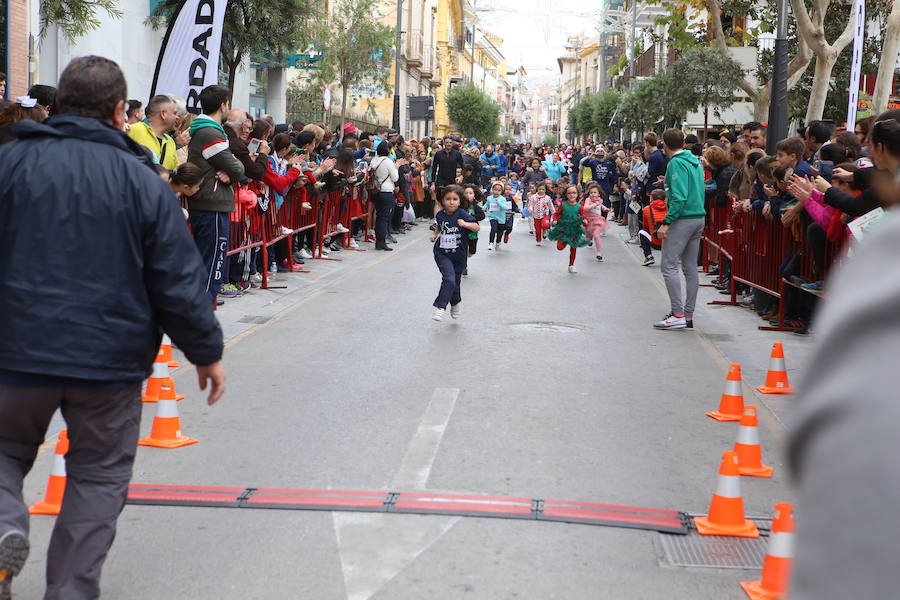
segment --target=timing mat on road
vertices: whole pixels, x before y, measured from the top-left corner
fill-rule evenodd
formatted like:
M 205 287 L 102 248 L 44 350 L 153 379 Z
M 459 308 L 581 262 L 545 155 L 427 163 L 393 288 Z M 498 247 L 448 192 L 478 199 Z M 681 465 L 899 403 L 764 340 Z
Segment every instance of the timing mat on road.
M 452 516 L 518 519 L 633 528 L 680 534 L 688 534 L 688 516 L 673 510 L 561 500 L 416 492 L 358 491 L 174 485 L 133 484 L 129 487 L 128 504 L 140 505 L 186 506 L 232 508 L 371 512 L 403 514 L 430 514 Z

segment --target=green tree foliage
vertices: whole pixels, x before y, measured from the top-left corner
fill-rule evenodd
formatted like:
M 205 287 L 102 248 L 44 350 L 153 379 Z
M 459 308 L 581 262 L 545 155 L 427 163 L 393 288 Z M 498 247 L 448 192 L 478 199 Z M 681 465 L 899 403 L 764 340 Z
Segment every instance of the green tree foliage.
M 96 18 L 95 14 L 98 9 L 105 11 L 111 18 L 121 18 L 122 12 L 118 9 L 116 0 L 41 0 L 39 8 L 40 24 L 40 32 L 41 38 L 45 35 L 49 26 L 55 24 L 71 42 L 91 31 L 100 27 L 100 21 Z
M 310 0 L 231 0 L 227 4 L 224 22 L 221 51 L 222 61 L 228 70 L 228 88 L 233 92 L 236 74 L 244 58 L 250 56 L 279 65 L 286 54 L 292 54 L 306 42 L 304 33 L 309 30 L 305 21 L 310 17 L 312 4 Z M 167 26 L 182 0 L 161 0 L 148 21 L 155 27 Z
M 653 79 L 647 79 L 637 83 L 622 94 L 618 108 L 618 118 L 624 129 L 640 133 L 653 129 L 660 118 L 659 108 L 657 101 L 658 82 Z
M 346 122 L 348 95 L 352 86 L 367 86 L 372 93 L 390 91 L 391 62 L 390 58 L 396 32 L 395 28 L 382 24 L 378 17 L 380 8 L 377 0 L 338 0 L 330 16 L 319 20 L 314 29 L 317 49 L 323 53 L 318 76 L 324 83 L 335 83 L 340 86 L 342 95 L 340 124 Z
M 740 65 L 723 50 L 717 47 L 702 47 L 688 50 L 677 60 L 672 68 L 672 76 L 676 85 L 668 87 L 682 89 L 676 102 L 691 110 L 702 108 L 704 115 L 704 130 L 707 129 L 710 108 L 718 116 L 720 109 L 730 107 L 735 101 L 737 92 L 744 77 L 744 72 Z
M 604 138 L 609 137 L 613 132 L 610 123 L 614 116 L 618 107 L 622 93 L 610 88 L 605 90 L 599 94 L 593 96 L 592 117 L 593 129 L 600 136 Z
M 471 82 L 454 86 L 448 93 L 446 99 L 450 121 L 465 136 L 474 137 L 484 142 L 494 141 L 497 137 L 500 125 L 500 106 Z

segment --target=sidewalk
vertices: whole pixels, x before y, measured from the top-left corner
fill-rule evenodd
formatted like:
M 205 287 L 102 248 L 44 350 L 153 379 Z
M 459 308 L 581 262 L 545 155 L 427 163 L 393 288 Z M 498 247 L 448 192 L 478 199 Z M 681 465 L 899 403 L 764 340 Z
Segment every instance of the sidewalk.
M 709 305 L 709 302 L 726 300 L 731 297 L 719 293 L 714 287 L 700 287 L 695 317 L 696 327 L 694 333 L 711 345 L 724 361 L 741 365 L 746 403 L 759 403 L 769 408 L 782 427 L 791 406 L 792 395 L 763 395 L 754 388 L 765 381 L 772 344 L 779 341 L 783 344 L 790 383 L 796 387 L 802 379 L 805 368 L 812 356 L 815 342 L 815 333 L 801 336 L 788 332 L 760 331 L 758 327 L 766 324 L 753 310 L 738 306 Z M 644 257 L 638 245 L 625 244 L 617 231 L 618 227 L 613 227 L 609 236 L 629 249 L 636 263 Z M 659 252 L 655 251 L 656 264 L 642 269 L 651 274 L 658 286 L 665 292 L 660 270 Z M 700 273 L 700 284 L 713 283 L 717 279 Z

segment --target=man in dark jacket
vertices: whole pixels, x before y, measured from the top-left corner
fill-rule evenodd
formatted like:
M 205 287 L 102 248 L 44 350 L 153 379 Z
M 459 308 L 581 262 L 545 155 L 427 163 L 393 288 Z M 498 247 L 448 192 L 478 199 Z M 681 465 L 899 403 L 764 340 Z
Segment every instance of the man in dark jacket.
M 432 160 L 431 174 L 432 184 L 432 192 L 438 199 L 440 196 L 440 190 L 444 187 L 455 183 L 458 168 L 461 172 L 464 167 L 464 163 L 462 155 L 456 148 L 453 139 L 448 136 L 443 139 L 443 148 L 434 153 Z
M 191 140 L 188 149 L 188 162 L 195 164 L 203 171 L 204 177 L 201 189 L 188 200 L 189 217 L 196 244 L 201 256 L 207 276 L 206 287 L 211 303 L 215 302 L 223 281 L 227 279 L 228 262 L 226 256 L 229 240 L 230 215 L 235 209 L 234 191 L 231 184 L 239 182 L 245 176 L 244 165 L 232 154 L 222 122 L 229 109 L 229 92 L 227 88 L 211 85 L 202 90 L 199 97 L 203 114 L 193 120 L 190 127 Z
M 28 554 L 28 512 L 22 496 L 22 482 L 32 465 L 55 411 L 60 408 L 66 421 L 70 446 L 66 459 L 68 480 L 64 501 L 51 537 L 47 561 L 47 598 L 82 600 L 98 598 L 101 567 L 114 538 L 117 518 L 124 505 L 135 455 L 141 415 L 141 381 L 149 375 L 164 331 L 196 366 L 202 390 L 212 380 L 209 404 L 215 403 L 225 390 L 222 333 L 205 294 L 205 273 L 176 198 L 156 173 L 143 149 L 122 132 L 127 94 L 125 79 L 117 64 L 105 58 L 91 56 L 74 59 L 60 76 L 55 115 L 43 123 L 24 121 L 16 124 L 18 141 L 0 150 L 0 353 L 0 598 L 9 598 L 10 579 L 19 572 Z

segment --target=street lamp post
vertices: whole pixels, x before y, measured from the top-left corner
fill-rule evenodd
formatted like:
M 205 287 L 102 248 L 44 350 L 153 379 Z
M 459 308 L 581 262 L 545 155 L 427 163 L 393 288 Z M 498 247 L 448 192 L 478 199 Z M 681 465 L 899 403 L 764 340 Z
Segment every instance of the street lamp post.
M 775 155 L 775 146 L 779 140 L 784 139 L 787 135 L 788 124 L 787 111 L 787 73 L 788 51 L 787 0 L 778 0 L 777 11 L 777 19 L 773 74 L 770 103 L 767 142 L 767 152 Z
M 401 96 L 400 81 L 401 71 L 400 66 L 401 44 L 402 12 L 403 0 L 397 0 L 396 38 L 395 39 L 395 92 L 393 102 L 392 128 L 400 132 L 400 118 Z

